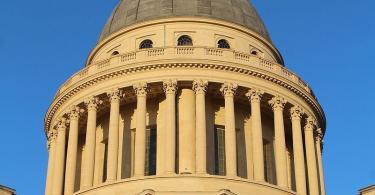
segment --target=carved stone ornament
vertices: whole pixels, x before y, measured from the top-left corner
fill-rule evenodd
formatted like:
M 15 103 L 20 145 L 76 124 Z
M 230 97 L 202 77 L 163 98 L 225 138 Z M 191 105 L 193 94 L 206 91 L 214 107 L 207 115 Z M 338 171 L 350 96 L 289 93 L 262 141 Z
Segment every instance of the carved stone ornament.
M 259 89 L 251 89 L 245 94 L 251 102 L 258 102 L 258 104 L 261 100 L 263 96 L 264 93 L 265 92 Z
M 146 96 L 149 91 L 149 88 L 147 83 L 146 82 L 142 82 L 140 83 L 134 84 L 133 87 L 137 96 Z
M 311 116 L 310 116 L 306 119 L 306 123 L 304 128 L 305 130 L 306 131 L 313 131 L 316 125 L 316 120 Z
M 302 116 L 304 113 L 303 109 L 299 106 L 295 106 L 291 108 L 290 111 L 291 116 L 292 120 L 295 119 L 296 119 L 300 120 L 302 117 Z
M 86 99 L 84 103 L 86 104 L 88 110 L 97 110 L 99 105 L 103 103 L 104 102 L 97 97 L 93 97 L 95 96 L 91 97 L 88 97 L 90 98 Z
M 56 127 L 58 131 L 65 130 L 67 127 L 67 119 L 64 117 L 62 117 L 58 120 L 57 125 Z
M 228 82 L 225 83 L 222 85 L 220 90 L 223 95 L 226 96 L 234 96 L 238 87 L 238 85 L 233 83 L 226 83 Z
M 110 101 L 117 101 L 122 100 L 120 99 L 124 96 L 123 91 L 117 88 L 114 88 L 107 92 L 107 95 Z
M 84 110 L 77 106 L 72 106 L 69 113 L 68 114 L 70 122 L 72 120 L 78 120 L 80 116 L 83 112 Z
M 287 102 L 285 99 L 279 96 L 275 96 L 277 97 L 273 97 L 269 102 L 270 105 L 274 111 L 279 110 L 283 110 L 285 106 L 285 105 Z
M 163 84 L 163 90 L 164 90 L 166 94 L 176 94 L 176 93 L 178 89 L 178 87 L 177 80 L 167 80 L 169 81 L 164 81 Z
M 196 94 L 203 94 L 207 91 L 208 85 L 208 81 L 202 80 L 194 80 L 193 83 L 193 87 L 192 87 Z

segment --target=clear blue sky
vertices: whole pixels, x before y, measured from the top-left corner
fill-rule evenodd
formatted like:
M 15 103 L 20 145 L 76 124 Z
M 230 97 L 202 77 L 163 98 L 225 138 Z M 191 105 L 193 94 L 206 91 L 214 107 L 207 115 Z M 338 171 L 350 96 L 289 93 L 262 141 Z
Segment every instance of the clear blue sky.
M 295 0 L 271 1 L 253 0 L 268 27 L 275 44 L 283 54 L 287 67 L 301 76 L 312 86 L 326 112 L 328 123 L 328 130 L 325 138 L 324 159 L 325 176 L 328 195 L 353 195 L 360 188 L 370 184 L 375 184 L 375 130 L 374 126 L 375 74 L 375 37 L 375 2 L 371 0 L 325 0 L 305 1 Z M 43 132 L 43 118 L 57 88 L 72 74 L 82 68 L 89 51 L 94 47 L 100 31 L 117 0 L 94 1 L 90 0 L 67 0 L 63 1 L 49 0 L 0 0 L 0 87 L 1 93 L 0 110 L 0 183 L 15 188 L 20 195 L 42 195 L 44 191 L 47 158 L 46 141 Z

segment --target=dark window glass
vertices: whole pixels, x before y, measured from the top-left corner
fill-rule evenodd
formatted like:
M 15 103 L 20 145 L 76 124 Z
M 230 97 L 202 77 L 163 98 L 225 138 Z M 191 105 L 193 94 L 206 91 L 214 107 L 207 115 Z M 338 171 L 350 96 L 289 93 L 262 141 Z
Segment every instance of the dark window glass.
M 150 128 L 152 129 L 148 129 L 146 133 L 146 150 L 145 175 L 156 175 L 156 156 L 157 144 L 156 146 L 157 138 L 157 133 L 156 128 Z
M 225 132 L 224 128 L 219 127 L 215 127 L 214 134 L 215 152 L 215 175 L 220 175 L 224 176 L 226 174 L 225 153 Z
M 147 40 L 142 41 L 139 48 L 141 49 L 152 48 L 153 48 L 153 42 L 151 40 L 147 39 Z
M 230 49 L 230 45 L 229 44 L 225 39 L 222 39 L 218 41 L 218 48 Z
M 115 51 L 110 55 L 114 56 L 119 55 L 119 52 L 117 51 Z
M 180 46 L 192 46 L 193 44 L 192 40 L 189 36 L 185 35 L 184 35 L 180 37 L 179 36 L 178 43 L 177 45 Z

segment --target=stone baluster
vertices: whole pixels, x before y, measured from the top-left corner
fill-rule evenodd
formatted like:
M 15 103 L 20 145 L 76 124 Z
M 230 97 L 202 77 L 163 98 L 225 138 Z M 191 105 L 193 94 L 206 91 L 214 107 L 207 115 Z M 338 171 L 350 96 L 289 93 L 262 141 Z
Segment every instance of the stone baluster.
M 145 170 L 146 148 L 146 118 L 147 106 L 146 101 L 147 99 L 148 87 L 147 83 L 139 83 L 133 86 L 133 87 L 137 96 L 136 124 L 135 147 L 134 176 L 137 177 L 141 177 L 145 175 Z
M 310 116 L 307 119 L 305 127 L 305 141 L 307 168 L 308 177 L 309 189 L 309 195 L 318 195 L 320 194 L 319 189 L 318 179 L 318 175 L 317 171 L 318 171 L 316 154 L 315 145 L 314 140 L 315 142 L 314 135 L 315 123 L 316 123 L 314 118 Z
M 262 182 L 265 181 L 264 166 L 263 142 L 262 120 L 261 119 L 261 108 L 260 104 L 262 96 L 263 96 L 264 92 L 258 89 L 250 89 L 246 95 L 249 99 L 251 104 L 251 115 L 252 145 L 253 143 L 252 150 L 253 160 L 254 180 Z M 250 155 L 250 151 L 249 153 L 246 155 Z M 248 166 L 248 171 L 250 168 L 250 166 L 249 168 Z M 249 141 L 251 140 L 247 140 L 245 141 Z M 248 165 L 249 166 L 249 162 Z
M 119 127 L 120 105 L 120 100 L 122 96 L 122 91 L 118 89 L 112 89 L 111 91 L 107 92 L 108 98 L 109 96 L 110 106 L 110 120 L 109 124 L 108 145 L 107 167 L 107 182 L 112 182 L 116 181 L 117 177 L 118 160 L 119 150 Z
M 205 94 L 207 90 L 208 83 L 209 82 L 200 80 L 197 80 L 193 82 L 193 90 L 195 91 L 196 95 L 196 150 L 196 170 L 197 174 L 207 174 L 207 169 L 206 165 L 207 159 L 207 148 L 206 139 L 207 135 L 206 130 L 206 113 Z
M 89 188 L 93 186 L 94 171 L 95 159 L 96 136 L 97 120 L 97 113 L 99 105 L 103 102 L 97 97 L 89 97 L 85 102 L 87 109 L 88 114 L 87 119 L 86 141 L 85 144 L 85 164 L 82 168 L 83 175 L 82 176 L 82 188 L 85 189 Z
M 175 172 L 176 166 L 175 168 L 176 161 L 175 157 L 176 151 L 176 99 L 177 85 L 177 81 L 173 80 L 169 80 L 171 81 L 166 81 L 163 83 L 163 87 L 166 95 L 166 104 L 167 102 L 166 109 L 166 130 L 165 147 L 166 151 L 165 152 L 165 170 L 166 174 L 175 174 Z
M 225 102 L 225 145 L 226 167 L 226 175 L 229 177 L 236 177 L 237 175 L 237 161 L 236 138 L 235 119 L 234 100 L 234 96 L 236 92 L 238 86 L 236 84 L 228 83 L 224 83 L 221 88 L 220 90 L 224 96 Z
M 78 141 L 79 125 L 79 121 L 81 110 L 78 106 L 73 106 L 69 114 L 70 127 L 69 129 L 68 144 L 67 151 L 65 179 L 65 187 L 64 194 L 67 195 L 71 195 L 74 193 L 76 174 L 77 155 L 78 147 Z
M 274 97 L 269 102 L 270 106 L 271 105 L 274 112 L 274 132 L 275 130 L 274 140 L 276 171 L 277 185 L 281 187 L 286 188 L 288 187 L 288 177 L 287 168 L 286 151 L 285 136 L 284 121 L 283 112 L 286 101 L 284 98 L 280 97 Z
M 64 175 L 65 160 L 66 144 L 66 137 L 67 123 L 66 118 L 62 117 L 59 121 L 57 125 L 57 130 L 56 151 L 56 157 L 54 169 L 54 174 L 53 176 L 54 180 L 53 184 L 52 195 L 63 195 Z
M 304 151 L 303 140 L 301 124 L 301 120 L 303 113 L 302 108 L 298 106 L 295 106 L 290 110 L 292 125 L 293 148 L 294 160 L 295 177 L 296 185 L 296 190 L 298 194 L 303 195 L 307 195 L 306 180 L 305 158 Z

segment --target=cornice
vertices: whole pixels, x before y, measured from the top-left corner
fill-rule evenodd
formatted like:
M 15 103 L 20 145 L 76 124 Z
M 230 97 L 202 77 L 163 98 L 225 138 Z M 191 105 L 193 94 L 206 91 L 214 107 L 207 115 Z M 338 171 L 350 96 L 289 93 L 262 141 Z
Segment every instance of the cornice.
M 110 79 L 144 71 L 154 70 L 173 69 L 179 68 L 202 69 L 220 70 L 234 73 L 246 75 L 259 78 L 273 83 L 278 85 L 294 93 L 299 96 L 307 102 L 315 111 L 319 116 L 322 125 L 321 129 L 325 129 L 325 116 L 323 111 L 321 107 L 313 95 L 309 94 L 303 89 L 299 85 L 296 86 L 290 83 L 279 78 L 275 75 L 262 73 L 261 71 L 254 70 L 242 67 L 237 67 L 233 66 L 216 64 L 196 63 L 159 63 L 161 64 L 146 65 L 142 65 L 134 67 L 121 67 L 116 70 L 97 73 L 86 78 L 81 81 L 76 83 L 58 95 L 53 102 L 46 114 L 45 121 L 45 127 L 46 133 L 50 128 L 52 119 L 54 115 L 57 111 L 59 107 L 63 105 L 68 99 L 81 91 L 87 88 L 98 84 L 106 81 Z

